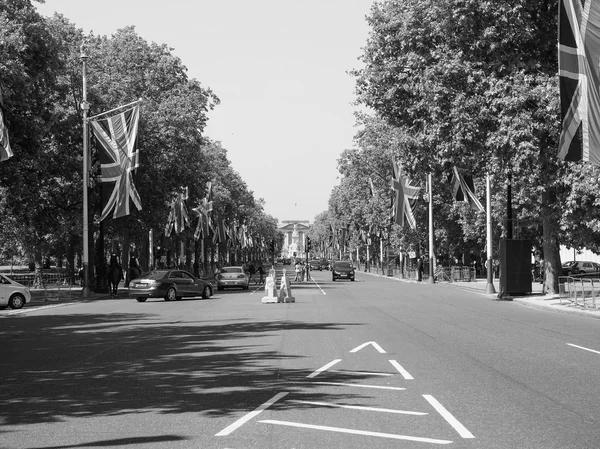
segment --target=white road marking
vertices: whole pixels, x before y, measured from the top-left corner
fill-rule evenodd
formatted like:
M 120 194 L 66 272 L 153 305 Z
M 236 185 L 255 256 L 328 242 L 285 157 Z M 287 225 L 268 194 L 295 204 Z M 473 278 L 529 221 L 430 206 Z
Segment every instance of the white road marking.
M 350 375 L 364 375 L 377 376 L 390 377 L 395 375 L 390 373 L 372 372 L 353 371 L 337 370 L 332 370 L 333 372 Z
M 593 350 L 588 348 L 572 344 L 568 343 L 566 344 L 573 347 L 574 347 L 591 352 L 598 354 L 600 354 L 600 351 Z
M 323 295 L 326 295 L 326 293 L 321 287 L 314 279 L 313 282 L 319 289 Z
M 399 363 L 395 360 L 389 360 L 390 362 L 406 380 L 414 380 L 414 379 Z
M 382 408 L 371 407 L 361 406 L 345 405 L 323 402 L 314 401 L 292 400 L 288 400 L 287 402 L 299 403 L 312 405 L 316 405 L 328 407 L 361 410 L 378 412 L 400 414 L 415 415 L 419 416 L 426 415 L 429 413 L 423 412 L 407 411 L 401 410 Z
M 289 393 L 283 392 L 276 395 L 268 401 L 235 422 L 218 433 L 214 436 L 227 436 L 247 422 L 251 419 L 255 417 Z
M 341 386 L 345 386 L 361 388 L 383 389 L 388 390 L 406 390 L 406 388 L 385 386 L 369 385 L 349 383 L 326 382 L 317 381 L 312 383 L 316 384 L 325 385 Z
M 461 437 L 466 438 L 475 438 L 457 419 L 434 398 L 430 395 L 422 395 L 454 429 L 458 432 Z
M 308 374 L 307 378 L 313 378 L 320 374 L 321 372 L 325 371 L 334 365 L 340 362 L 343 359 L 336 359 L 331 362 L 320 368 L 309 375 Z
M 359 351 L 365 347 L 369 345 L 371 345 L 380 353 L 386 353 L 386 351 L 381 348 L 376 342 L 370 341 L 372 342 L 366 342 L 351 350 L 350 353 L 354 353 Z
M 408 436 L 377 432 L 366 431 L 351 429 L 325 426 L 314 425 L 276 420 L 261 420 L 260 423 L 278 425 L 301 428 L 334 432 L 375 437 L 428 443 L 437 444 L 449 444 L 453 441 Z

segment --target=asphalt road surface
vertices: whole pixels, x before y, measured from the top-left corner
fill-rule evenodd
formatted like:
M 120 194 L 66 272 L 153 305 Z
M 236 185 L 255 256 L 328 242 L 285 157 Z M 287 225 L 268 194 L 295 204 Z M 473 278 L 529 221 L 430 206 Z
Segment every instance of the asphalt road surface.
M 390 448 L 521 448 L 560 449 L 600 447 L 600 320 L 532 309 L 517 303 L 494 301 L 485 296 L 442 284 L 416 284 L 358 273 L 355 281 L 332 281 L 329 271 L 312 271 L 314 281 L 291 285 L 296 303 L 262 304 L 263 289 L 217 292 L 210 300 L 189 299 L 172 302 L 151 299 L 144 303 L 125 298 L 97 300 L 73 304 L 0 311 L 0 447 L 8 449 L 109 448 L 215 448 L 219 449 Z

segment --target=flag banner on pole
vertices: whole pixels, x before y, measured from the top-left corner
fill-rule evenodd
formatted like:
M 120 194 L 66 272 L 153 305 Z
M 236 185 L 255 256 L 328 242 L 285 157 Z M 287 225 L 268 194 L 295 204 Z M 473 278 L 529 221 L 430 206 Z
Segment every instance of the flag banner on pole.
M 109 217 L 114 218 L 122 217 L 130 214 L 131 202 L 138 210 L 142 209 L 140 197 L 133 183 L 133 171 L 139 167 L 139 153 L 137 149 L 137 139 L 139 116 L 139 104 L 131 108 L 109 117 L 90 120 L 93 132 L 100 145 L 99 156 L 101 167 L 101 174 L 103 205 L 100 221 Z
M 392 185 L 395 194 L 392 209 L 393 221 L 403 227 L 405 218 L 406 219 L 411 229 L 416 229 L 416 220 L 414 216 L 413 210 L 419 195 L 420 187 L 412 186 L 409 179 L 401 176 L 400 168 L 394 160 L 393 165 L 393 178 Z
M 0 162 L 8 159 L 13 156 L 13 153 L 10 144 L 8 133 L 8 129 L 5 122 L 4 113 L 4 107 L 3 103 L 2 94 L 0 90 Z
M 600 6 L 600 2 L 588 0 L 583 7 L 580 0 L 559 0 L 559 54 L 558 59 L 562 125 L 559 143 L 559 158 L 570 161 L 582 160 L 600 166 Z
M 170 211 L 165 231 L 165 234 L 168 238 L 174 228 L 176 234 L 181 233 L 189 223 L 189 217 L 185 201 L 188 199 L 188 190 L 186 187 L 185 192 L 177 194 L 170 207 Z
M 453 188 L 453 196 L 456 201 L 460 201 L 467 202 L 471 208 L 477 211 L 484 212 L 486 211 L 475 195 L 473 179 L 470 175 L 463 175 L 459 173 L 457 167 L 453 167 L 453 172 L 451 180 Z
M 328 247 L 333 247 L 335 238 L 335 232 L 333 227 L 331 223 L 329 225 L 329 236 Z

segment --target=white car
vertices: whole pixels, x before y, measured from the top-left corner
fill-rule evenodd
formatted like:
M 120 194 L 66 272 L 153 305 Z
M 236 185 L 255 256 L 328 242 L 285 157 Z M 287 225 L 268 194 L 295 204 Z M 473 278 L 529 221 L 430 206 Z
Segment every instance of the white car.
M 0 309 L 3 309 L 9 306 L 13 309 L 20 309 L 27 303 L 31 301 L 31 294 L 29 288 L 11 279 L 7 275 L 0 274 Z
M 246 291 L 249 287 L 249 276 L 246 272 L 242 266 L 236 266 L 234 267 L 225 267 L 220 270 L 218 275 L 216 276 L 217 280 L 217 286 L 219 291 L 229 287 L 239 287 Z

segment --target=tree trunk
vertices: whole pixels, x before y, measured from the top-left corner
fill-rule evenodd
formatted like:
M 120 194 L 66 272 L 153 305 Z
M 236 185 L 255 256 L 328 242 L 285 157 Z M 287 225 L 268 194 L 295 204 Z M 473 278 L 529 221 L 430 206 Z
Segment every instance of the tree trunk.
M 560 251 L 558 239 L 558 221 L 554 215 L 550 207 L 553 195 L 547 191 L 542 194 L 542 205 L 543 243 L 544 271 L 542 274 L 544 281 L 543 293 L 559 294 L 559 287 L 558 278 L 562 273 L 560 258 Z

